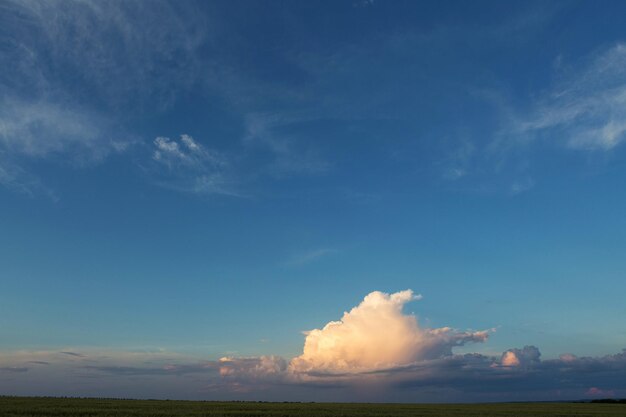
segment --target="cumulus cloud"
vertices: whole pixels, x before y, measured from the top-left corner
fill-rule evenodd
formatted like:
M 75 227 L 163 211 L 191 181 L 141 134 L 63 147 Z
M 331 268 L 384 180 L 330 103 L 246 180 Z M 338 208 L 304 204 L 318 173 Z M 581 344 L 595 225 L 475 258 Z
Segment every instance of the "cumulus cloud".
M 501 362 L 502 366 L 512 367 L 513 366 L 518 366 L 520 365 L 520 361 L 518 357 L 514 352 L 510 351 L 505 351 L 507 352 L 504 352 L 501 358 Z
M 289 361 L 277 356 L 251 357 L 246 358 L 228 357 L 220 359 L 220 373 L 224 386 L 242 393 L 254 392 L 255 387 L 265 390 L 286 386 L 315 390 L 331 387 L 335 390 L 347 390 L 365 381 L 372 386 L 389 387 L 398 397 L 416 399 L 426 388 L 429 393 L 425 400 L 449 400 L 453 398 L 460 401 L 506 400 L 573 399 L 594 395 L 589 387 L 605 386 L 602 392 L 626 393 L 626 381 L 623 377 L 626 366 L 626 352 L 602 357 L 580 357 L 567 353 L 556 359 L 542 360 L 540 351 L 535 345 L 508 349 L 498 357 L 475 353 L 455 354 L 452 348 L 471 342 L 485 342 L 489 335 L 488 331 L 460 331 L 447 327 L 429 329 L 420 326 L 416 317 L 403 312 L 404 305 L 421 297 L 408 290 L 390 294 L 376 291 L 367 295 L 360 304 L 344 314 L 340 320 L 330 322 L 322 328 L 307 332 L 302 354 Z M 351 392 L 352 398 L 362 398 Z
M 296 373 L 351 373 L 366 372 L 411 364 L 423 360 L 434 359 L 452 354 L 452 348 L 470 342 L 484 342 L 488 336 L 488 331 L 474 332 L 460 332 L 448 327 L 432 329 L 421 328 L 415 316 L 402 313 L 405 303 L 421 298 L 410 290 L 389 294 L 377 291 L 367 295 L 360 304 L 344 314 L 341 320 L 328 323 L 324 328 L 307 331 L 303 354 L 292 360 L 289 367 L 290 371 Z
M 574 361 L 578 359 L 577 356 L 570 353 L 565 353 L 560 355 L 559 354 L 559 359 L 564 362 L 570 362 Z
M 491 401 L 572 399 L 626 396 L 626 352 L 598 357 L 578 356 L 566 353 L 555 359 L 542 359 L 540 350 L 535 345 L 508 349 L 499 356 L 474 353 L 454 354 L 453 347 L 465 343 L 486 340 L 487 332 L 461 332 L 445 328 L 429 329 L 420 327 L 415 317 L 401 312 L 405 304 L 419 297 L 408 290 L 390 294 L 374 291 L 339 320 L 308 333 L 303 354 L 291 360 L 273 355 L 250 357 L 225 356 L 217 360 L 205 360 L 165 351 L 110 351 L 68 348 L 58 351 L 0 351 L 0 392 L 11 395 L 56 395 L 111 396 L 155 398 L 311 400 L 408 401 Z M 368 387 L 381 394 L 377 398 Z
M 502 366 L 507 367 L 528 367 L 533 365 L 539 363 L 541 354 L 540 355 L 539 349 L 534 346 L 526 346 L 521 349 L 510 349 L 504 352 L 500 361 Z
M 620 354 L 597 357 L 579 357 L 567 353 L 556 359 L 541 360 L 541 351 L 535 346 L 507 349 L 500 357 L 475 353 L 461 354 L 448 353 L 452 343 L 440 340 L 439 345 L 447 347 L 436 350 L 437 354 L 428 354 L 408 359 L 403 363 L 395 358 L 384 363 L 377 359 L 372 362 L 347 365 L 348 353 L 313 357 L 327 362 L 316 363 L 304 354 L 289 361 L 277 356 L 249 357 L 245 358 L 226 357 L 219 360 L 220 380 L 212 384 L 213 392 L 236 392 L 247 398 L 254 393 L 280 391 L 288 387 L 301 390 L 304 399 L 317 398 L 337 399 L 331 395 L 324 396 L 319 393 L 340 392 L 343 400 L 389 400 L 385 395 L 373 397 L 371 392 L 364 398 L 357 387 L 376 387 L 377 392 L 393 392 L 394 398 L 405 401 L 489 401 L 577 399 L 590 397 L 626 395 L 626 350 Z M 395 302 L 402 304 L 413 295 L 398 293 Z M 423 332 L 451 334 L 451 330 L 424 329 Z M 460 335 L 452 339 L 465 340 L 472 333 L 456 332 Z M 393 303 L 389 294 L 381 297 L 383 303 Z M 345 349 L 345 344 L 334 343 L 338 353 Z M 395 315 L 392 309 L 385 311 L 380 313 Z M 381 345 L 374 341 L 375 348 L 380 352 Z M 330 368 L 337 362 L 341 363 L 340 367 Z M 355 335 L 347 331 L 352 341 Z M 303 363 L 303 356 L 310 361 Z M 398 365 L 390 366 L 394 361 Z
M 219 361 L 219 370 L 220 376 L 230 380 L 237 380 L 242 379 L 248 382 L 251 380 L 260 381 L 258 380 L 267 381 L 268 379 L 281 380 L 285 377 L 285 372 L 287 369 L 287 362 L 283 357 L 270 355 L 266 356 L 245 358 L 237 357 L 222 357 Z

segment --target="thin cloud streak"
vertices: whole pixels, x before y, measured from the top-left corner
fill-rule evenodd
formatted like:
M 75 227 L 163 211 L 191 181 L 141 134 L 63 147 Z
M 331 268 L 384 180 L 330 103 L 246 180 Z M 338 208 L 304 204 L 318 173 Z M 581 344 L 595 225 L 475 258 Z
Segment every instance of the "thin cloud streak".
M 247 114 L 245 119 L 246 133 L 243 139 L 243 143 L 247 148 L 249 152 L 269 151 L 272 159 L 266 169 L 270 175 L 280 178 L 295 175 L 320 175 L 328 173 L 331 168 L 331 164 L 319 154 L 315 147 L 315 143 L 309 141 L 299 140 L 297 134 L 285 134 L 284 130 L 297 124 L 311 119 L 311 115 L 303 116 L 285 112 L 275 113 L 253 113 Z
M 81 358 L 87 357 L 85 355 L 80 353 L 69 351 L 62 351 L 58 353 L 60 353 L 65 355 Z
M 620 145 L 626 136 L 626 44 L 619 43 L 604 52 L 593 57 L 585 67 L 573 70 L 539 100 L 535 102 L 529 114 L 514 121 L 502 134 L 508 134 L 563 143 L 569 148 L 578 150 L 599 151 L 609 151 Z
M 285 266 L 292 267 L 298 267 L 310 264 L 315 262 L 325 257 L 333 255 L 338 253 L 339 251 L 335 249 L 329 248 L 320 248 L 318 249 L 312 250 L 301 253 L 294 256 L 291 259 L 284 263 Z

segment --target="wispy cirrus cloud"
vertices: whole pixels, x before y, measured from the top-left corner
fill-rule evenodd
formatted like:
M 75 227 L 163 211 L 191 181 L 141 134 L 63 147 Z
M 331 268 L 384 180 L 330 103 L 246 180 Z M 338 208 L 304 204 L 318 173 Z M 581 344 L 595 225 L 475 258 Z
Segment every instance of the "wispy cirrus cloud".
M 250 152 L 260 152 L 265 151 L 269 153 L 270 160 L 265 170 L 272 175 L 280 177 L 302 174 L 315 175 L 327 173 L 331 168 L 329 161 L 322 157 L 316 148 L 315 144 L 298 137 L 293 128 L 308 119 L 284 112 L 282 113 L 250 113 L 245 118 L 246 132 L 243 142 L 248 148 Z
M 62 93 L 79 102 L 96 99 L 97 104 L 115 112 L 132 110 L 134 113 L 147 106 L 161 107 L 171 103 L 172 95 L 196 80 L 195 53 L 206 39 L 207 15 L 194 12 L 193 7 L 179 7 L 173 2 L 159 0 L 157 8 L 140 2 L 113 1 L 105 5 L 96 1 L 72 1 L 8 0 L 3 6 L 0 34 L 8 40 L 4 45 L 0 61 L 6 69 L 0 79 L 3 89 L 18 90 L 23 95 L 48 95 Z
M 328 256 L 339 253 L 337 249 L 329 248 L 319 248 L 299 253 L 293 256 L 287 261 L 283 265 L 290 267 L 297 267 L 306 265 L 312 263 L 321 259 Z
M 444 179 L 477 184 L 474 188 L 481 191 L 506 190 L 511 196 L 523 193 L 533 188 L 539 179 L 533 170 L 544 149 L 552 149 L 564 154 L 569 151 L 607 153 L 617 150 L 626 138 L 626 44 L 618 43 L 568 64 L 561 55 L 549 72 L 553 81 L 543 90 L 526 97 L 512 97 L 496 88 L 474 89 L 472 93 L 476 98 L 490 105 L 500 120 L 489 134 L 476 137 L 461 135 L 444 164 Z
M 50 197 L 54 200 L 57 198 L 53 190 L 43 184 L 38 177 L 22 168 L 19 164 L 14 161 L 15 158 L 0 149 L 0 185 L 1 185 L 12 191 L 32 197 L 38 194 L 46 195 Z
M 25 194 L 55 194 L 37 175 L 37 163 L 51 160 L 58 164 L 69 162 L 75 167 L 100 163 L 113 153 L 125 152 L 138 139 L 124 127 L 134 114 L 166 108 L 173 101 L 173 97 L 196 79 L 194 52 L 205 38 L 205 16 L 192 12 L 191 8 L 175 7 L 172 2 L 162 1 L 157 8 L 134 2 L 110 2 L 105 8 L 97 1 L 69 1 L 10 0 L 3 3 L 0 18 L 0 65 L 3 69 L 0 81 L 0 185 Z
M 13 97 L 6 97 L 0 101 L 0 184 L 12 189 L 31 195 L 42 192 L 51 196 L 55 195 L 39 178 L 37 174 L 30 171 L 28 166 L 43 160 L 54 161 L 59 164 L 69 164 L 74 167 L 86 166 L 99 163 L 111 154 L 124 152 L 137 141 L 121 131 L 113 135 L 112 123 L 96 113 L 89 112 L 67 103 L 52 102 L 45 100 L 27 101 Z
M 571 149 L 608 151 L 620 145 L 626 138 L 626 44 L 618 44 L 592 57 L 581 67 L 569 69 L 560 76 L 560 81 L 534 103 L 528 115 L 516 119 L 506 133 L 521 135 L 525 137 L 538 138 L 564 144 Z
M 212 150 L 209 150 L 197 143 L 190 135 L 182 134 L 179 142 L 166 137 L 157 137 L 154 141 L 153 159 L 156 161 L 165 165 L 170 169 L 174 169 L 181 167 L 192 169 L 201 169 L 207 165 L 211 168 L 222 168 L 228 165 L 225 157 Z
M 98 116 L 71 106 L 43 101 L 29 102 L 17 99 L 9 99 L 5 98 L 0 107 L 0 146 L 8 153 L 15 155 L 21 155 L 31 158 L 40 158 L 58 155 L 69 156 L 77 162 L 102 159 L 112 152 L 124 150 L 128 143 L 122 139 L 118 139 L 109 136 L 106 121 Z
M 40 192 L 36 185 L 41 183 L 28 158 L 80 161 L 85 164 L 104 161 L 110 153 L 126 151 L 130 143 L 140 142 L 149 146 L 150 140 L 129 132 L 134 121 L 146 114 L 162 114 L 181 96 L 192 89 L 205 97 L 219 97 L 230 102 L 239 116 L 254 113 L 246 124 L 247 133 L 242 137 L 232 137 L 233 147 L 240 148 L 251 137 L 258 146 L 239 150 L 237 156 L 251 161 L 247 170 L 226 169 L 216 153 L 201 145 L 192 150 L 181 138 L 179 153 L 174 153 L 175 140 L 164 138 L 158 144 L 162 157 L 159 161 L 168 171 L 158 182 L 168 187 L 200 194 L 240 194 L 231 183 L 238 179 L 267 175 L 280 177 L 297 174 L 314 174 L 324 171 L 327 166 L 312 147 L 278 131 L 286 122 L 284 116 L 269 118 L 250 110 L 268 95 L 290 95 L 275 83 L 260 79 L 253 69 L 238 67 L 236 58 L 222 50 L 221 45 L 231 37 L 223 27 L 212 21 L 215 15 L 198 4 L 158 1 L 158 7 L 137 2 L 114 1 L 104 6 L 96 1 L 69 1 L 10 0 L 5 2 L 0 20 L 0 36 L 7 41 L 0 46 L 0 66 L 6 69 L 0 77 L 0 94 L 6 98 L 0 105 L 0 181 L 5 186 L 31 194 Z M 263 152 L 271 154 L 271 161 L 264 161 Z M 138 165 L 146 165 L 145 160 L 139 160 Z
M 7 40 L 0 51 L 0 66 L 6 69 L 0 77 L 0 93 L 20 99 L 26 106 L 19 118 L 5 117 L 13 144 L 4 151 L 9 155 L 0 162 L 0 181 L 13 189 L 36 191 L 36 170 L 20 159 L 27 154 L 41 158 L 68 157 L 77 160 L 103 161 L 109 155 L 129 146 L 127 130 L 145 115 L 161 114 L 188 93 L 229 103 L 222 111 L 240 122 L 244 134 L 230 138 L 238 156 L 246 160 L 246 169 L 230 171 L 229 175 L 206 171 L 201 175 L 180 173 L 162 182 L 172 188 L 204 194 L 232 194 L 232 180 L 253 181 L 266 177 L 272 180 L 302 176 L 316 176 L 339 171 L 343 156 L 337 151 L 368 151 L 362 144 L 368 141 L 346 140 L 360 129 L 366 138 L 374 120 L 398 121 L 401 126 L 435 103 L 423 104 L 420 91 L 436 86 L 434 97 L 458 90 L 457 76 L 442 77 L 436 64 L 429 71 L 420 59 L 411 59 L 417 49 L 426 59 L 438 62 L 441 50 L 471 36 L 477 45 L 493 39 L 518 39 L 545 23 L 551 13 L 534 12 L 504 24 L 478 30 L 474 27 L 445 26 L 426 30 L 406 26 L 385 35 L 360 29 L 364 39 L 347 38 L 343 42 L 317 43 L 306 49 L 295 48 L 286 41 L 273 48 L 271 57 L 253 57 L 255 65 L 249 65 L 248 51 L 257 49 L 258 37 L 246 30 L 233 37 L 237 22 L 220 19 L 220 6 L 158 0 L 157 6 L 136 2 L 113 1 L 104 6 L 98 1 L 74 1 L 6 0 L 0 20 L 0 36 Z M 469 166 L 461 158 L 445 172 L 448 179 L 467 177 Z M 377 160 L 384 163 L 392 146 L 386 145 L 375 151 Z M 321 133 L 311 133 L 311 121 L 331 127 Z M 141 142 L 150 147 L 152 133 Z M 411 125 L 408 134 L 412 137 L 418 129 Z M 268 66 L 274 66 L 280 71 L 267 71 Z M 294 19 L 307 18 L 294 12 Z
M 213 194 L 220 194 L 240 197 L 243 195 L 236 191 L 236 182 L 233 178 L 233 170 L 228 157 L 199 143 L 191 136 L 184 134 L 177 140 L 166 137 L 158 137 L 153 141 L 152 158 L 157 167 L 153 171 L 158 184 L 182 191 L 208 195 Z

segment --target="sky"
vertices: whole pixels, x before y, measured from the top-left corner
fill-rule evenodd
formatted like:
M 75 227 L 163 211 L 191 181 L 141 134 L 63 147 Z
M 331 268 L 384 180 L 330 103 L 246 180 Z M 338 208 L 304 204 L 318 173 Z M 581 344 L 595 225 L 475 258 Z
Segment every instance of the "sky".
M 535 400 L 626 397 L 626 216 L 626 3 L 618 1 L 489 2 L 348 0 L 344 1 L 0 1 L 0 394 L 247 400 L 433 402 Z

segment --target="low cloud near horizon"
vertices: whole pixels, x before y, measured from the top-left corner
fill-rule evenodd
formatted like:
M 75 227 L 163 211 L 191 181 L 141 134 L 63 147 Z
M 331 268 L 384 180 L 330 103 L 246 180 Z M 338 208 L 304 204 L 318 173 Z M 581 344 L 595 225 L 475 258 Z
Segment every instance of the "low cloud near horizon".
M 578 357 L 567 352 L 556 359 L 542 360 L 540 351 L 535 345 L 509 349 L 497 357 L 477 353 L 454 354 L 453 347 L 488 341 L 490 331 L 460 331 L 448 327 L 422 328 L 416 316 L 403 313 L 404 304 L 421 298 L 409 289 L 391 294 L 375 291 L 367 295 L 362 302 L 343 315 L 340 320 L 327 323 L 323 328 L 307 331 L 302 354 L 289 360 L 279 356 L 240 357 L 229 356 L 214 360 L 200 360 L 176 353 L 163 351 L 147 352 L 104 351 L 95 349 L 66 349 L 55 351 L 24 351 L 0 352 L 0 393 L 11 395 L 47 395 L 240 400 L 369 401 L 486 401 L 576 399 L 626 395 L 626 351 L 601 357 Z
M 377 371 L 388 368 L 407 365 L 423 360 L 434 359 L 452 354 L 452 348 L 471 342 L 484 342 L 488 337 L 488 332 L 459 332 L 447 327 L 434 329 L 420 329 L 416 316 L 403 314 L 402 308 L 406 303 L 422 298 L 409 290 L 391 294 L 375 291 L 366 296 L 360 304 L 344 314 L 340 321 L 332 321 L 321 329 L 307 331 L 303 354 L 293 359 L 288 369 L 293 373 L 353 373 Z

